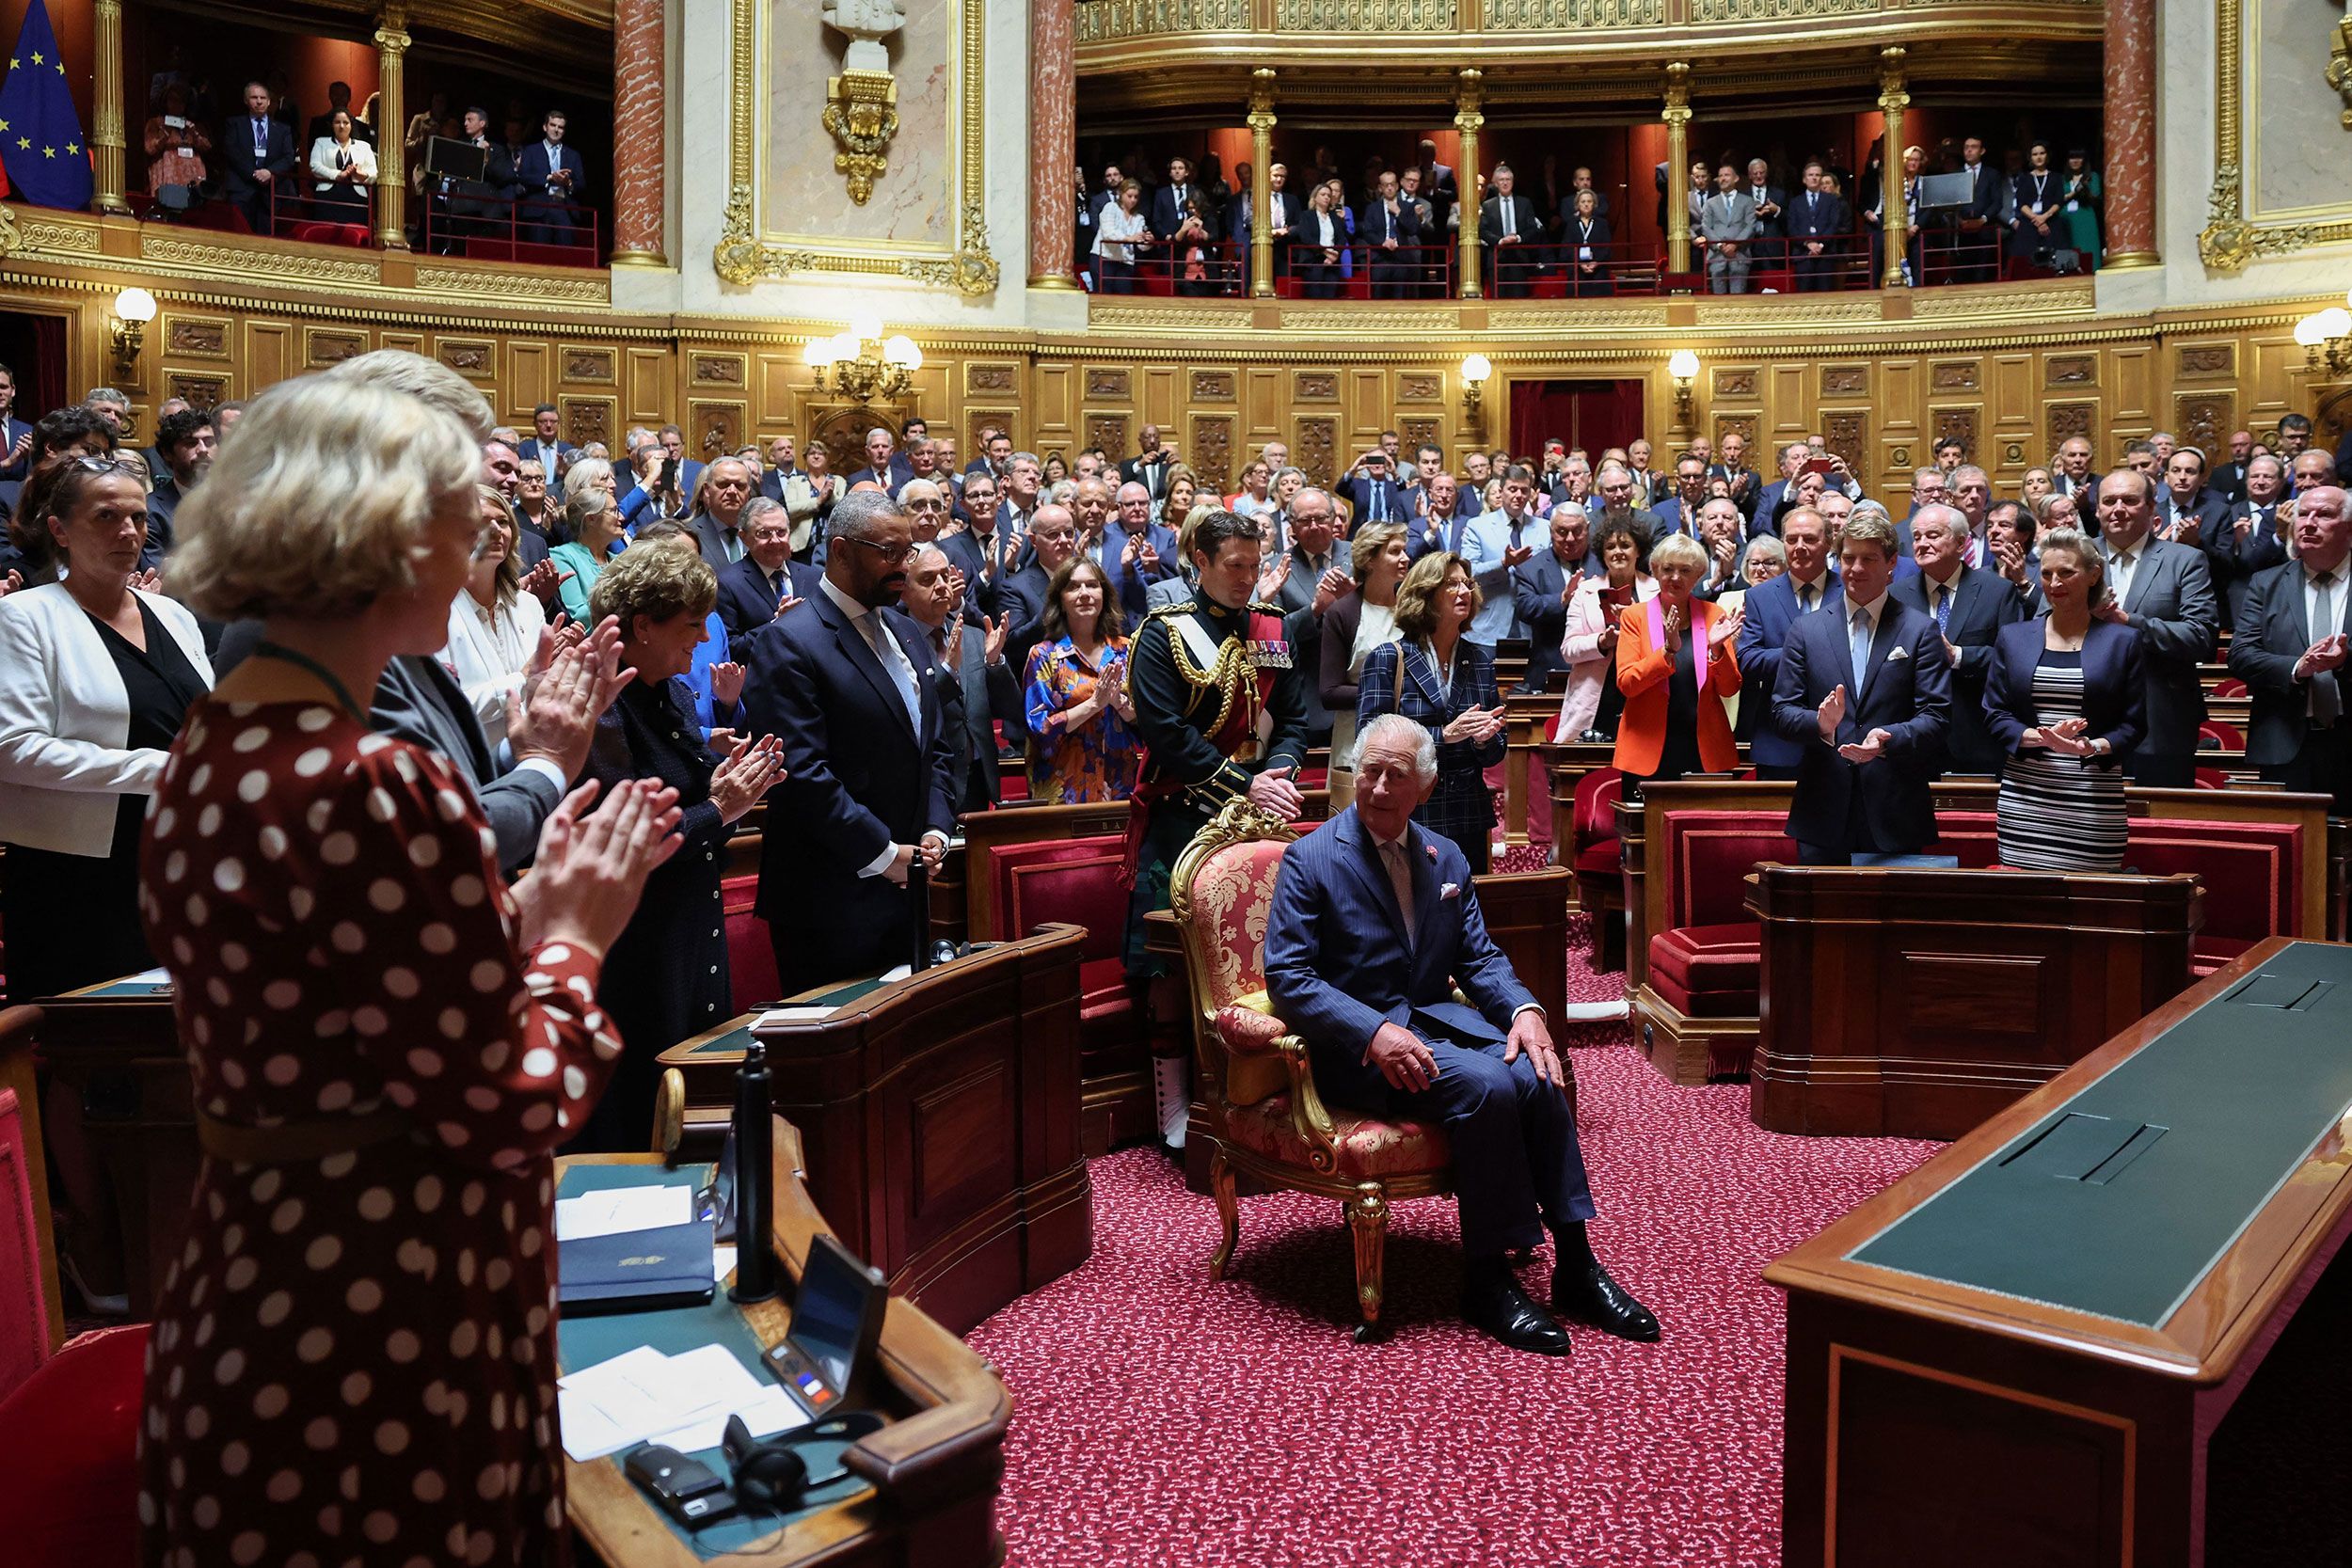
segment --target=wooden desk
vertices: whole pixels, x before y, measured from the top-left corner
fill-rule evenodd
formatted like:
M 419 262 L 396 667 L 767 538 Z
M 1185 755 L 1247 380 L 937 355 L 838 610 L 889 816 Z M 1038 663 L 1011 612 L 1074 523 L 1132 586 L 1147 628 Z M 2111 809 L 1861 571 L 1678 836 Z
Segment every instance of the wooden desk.
M 1956 1138 L 2187 989 L 2191 937 L 2201 918 L 2199 881 L 2187 875 L 2164 878 L 1979 870 L 1882 870 L 1766 865 L 1748 876 L 1747 908 L 1761 921 L 1760 1015 L 1750 1117 L 1760 1129 L 1790 1133 Z
M 1788 1568 L 2058 1568 L 2343 1562 L 2352 1527 L 2344 1481 L 2344 1323 L 2352 1271 L 2338 1256 L 2352 1215 L 2352 948 L 2268 940 L 1769 1266 L 1765 1278 L 1788 1292 L 1783 1563 Z M 2328 977 L 2335 987 L 2306 1011 L 2283 1011 L 2221 1000 L 2262 973 Z M 2137 1156 L 2052 1132 L 2067 1112 L 2109 1119 L 2074 1125 L 2116 1141 L 2137 1129 Z
M 884 1272 L 893 1288 L 959 1332 L 1086 1259 L 1091 1249 L 1091 1193 L 1079 1143 L 1078 929 L 1056 926 L 874 990 L 840 1004 L 828 1018 L 763 1028 L 775 1109 L 801 1129 L 808 1148 L 812 1196 L 853 1250 Z M 723 1133 L 751 1022 L 748 1016 L 664 1052 L 660 1062 L 681 1072 L 689 1123 Z
M 886 1309 L 877 1367 L 851 1402 L 893 1417 L 888 1424 L 849 1448 L 844 1462 L 859 1481 L 832 1488 L 849 1493 L 786 1516 L 781 1528 L 734 1547 L 727 1560 L 780 1564 L 822 1561 L 830 1568 L 985 1568 L 1001 1560 L 1005 1544 L 993 1521 L 1003 1471 L 1002 1445 L 1011 1414 L 1010 1397 L 984 1361 L 913 1303 L 894 1294 Z M 631 1568 L 690 1568 L 710 1560 L 678 1534 L 646 1497 L 627 1480 L 617 1455 L 586 1463 L 565 1460 L 569 1512 L 576 1535 L 604 1562 Z M 788 1278 L 797 1282 L 814 1236 L 833 1232 L 807 1193 L 801 1139 L 789 1122 L 775 1122 L 773 1244 Z M 783 1298 L 737 1309 L 742 1323 L 763 1347 L 780 1343 L 790 1328 L 790 1308 Z M 659 1155 L 586 1156 L 557 1162 L 560 1177 L 580 1167 L 660 1165 Z M 558 1359 L 572 1324 L 559 1326 Z M 705 1454 L 723 1472 L 723 1455 Z M 617 1324 L 610 1318 L 581 1322 Z

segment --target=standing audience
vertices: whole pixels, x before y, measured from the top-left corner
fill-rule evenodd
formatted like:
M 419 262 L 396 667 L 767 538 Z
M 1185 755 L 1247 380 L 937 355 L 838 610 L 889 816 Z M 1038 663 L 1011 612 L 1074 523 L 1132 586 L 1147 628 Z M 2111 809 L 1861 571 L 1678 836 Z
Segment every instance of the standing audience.
M 1451 551 L 1424 554 L 1406 574 L 1396 597 L 1394 619 L 1398 641 L 1372 649 L 1362 666 L 1357 708 L 1359 736 L 1381 714 L 1400 713 L 1429 729 L 1438 744 L 1438 774 L 1434 789 L 1413 813 L 1413 820 L 1454 841 L 1477 875 L 1486 872 L 1497 815 L 1485 773 L 1504 756 L 1504 710 L 1496 687 L 1492 652 L 1468 637 L 1483 601 L 1469 563 Z

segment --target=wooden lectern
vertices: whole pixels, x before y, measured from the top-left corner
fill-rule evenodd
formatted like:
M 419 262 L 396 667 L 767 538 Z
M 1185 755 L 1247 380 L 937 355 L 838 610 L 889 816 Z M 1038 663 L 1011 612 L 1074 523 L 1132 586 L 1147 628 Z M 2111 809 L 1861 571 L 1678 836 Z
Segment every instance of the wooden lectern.
M 1054 925 L 900 980 L 822 988 L 784 1003 L 824 1014 L 761 1026 L 777 1112 L 799 1127 L 807 1147 L 810 1193 L 850 1250 L 882 1271 L 893 1288 L 960 1334 L 1013 1299 L 1080 1264 L 1091 1252 L 1091 1191 L 1079 1142 L 1079 930 Z M 707 1149 L 731 1116 L 737 1073 L 755 1022 L 751 1014 L 662 1053 L 661 1065 L 679 1073 L 687 1142 Z

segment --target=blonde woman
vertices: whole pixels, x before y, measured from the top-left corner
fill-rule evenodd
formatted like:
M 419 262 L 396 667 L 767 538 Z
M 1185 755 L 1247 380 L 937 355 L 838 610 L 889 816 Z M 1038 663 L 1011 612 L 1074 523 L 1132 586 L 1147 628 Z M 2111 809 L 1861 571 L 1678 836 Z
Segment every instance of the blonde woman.
M 142 850 L 147 932 L 170 974 L 202 1148 L 182 1248 L 156 1302 L 139 1451 L 146 1561 L 565 1561 L 564 1461 L 555 1433 L 553 1148 L 580 1126 L 621 1047 L 593 998 L 605 954 L 630 916 L 646 875 L 676 851 L 675 797 L 652 785 L 626 784 L 590 816 L 594 789 L 578 790 L 548 816 L 523 895 L 510 895 L 466 780 L 437 752 L 371 731 L 368 707 L 389 661 L 437 651 L 481 532 L 479 442 L 455 416 L 354 377 L 315 375 L 278 384 L 253 401 L 204 484 L 177 512 L 173 585 L 199 616 L 262 623 L 256 649 L 192 710 L 164 770 Z M 586 670 L 575 657 L 547 677 L 569 681 Z
M 578 625 L 592 626 L 591 599 L 597 578 L 612 562 L 615 546 L 625 543 L 621 515 L 608 494 L 592 483 L 574 495 L 567 482 L 566 525 L 571 540 L 550 551 L 549 560 L 569 576 L 562 581 L 559 592 L 564 611 Z
M 521 575 L 516 552 L 516 531 L 501 492 L 488 485 L 476 486 L 483 529 L 465 589 L 453 600 L 449 612 L 448 641 L 439 657 L 462 689 L 494 750 L 505 739 L 509 698 L 518 694 L 547 623 L 539 599 L 521 590 Z

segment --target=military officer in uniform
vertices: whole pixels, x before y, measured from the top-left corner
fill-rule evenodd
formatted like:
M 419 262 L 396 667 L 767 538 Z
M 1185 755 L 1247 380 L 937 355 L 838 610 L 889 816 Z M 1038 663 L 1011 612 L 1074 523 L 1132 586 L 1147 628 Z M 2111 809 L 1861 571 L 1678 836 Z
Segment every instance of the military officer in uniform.
M 1141 990 L 1154 971 L 1145 955 L 1145 916 L 1168 905 L 1169 874 L 1175 861 L 1201 828 L 1231 800 L 1243 797 L 1287 821 L 1297 818 L 1303 803 L 1295 780 L 1308 750 L 1305 676 L 1293 656 L 1281 607 L 1250 602 L 1261 571 L 1261 540 L 1255 522 L 1217 510 L 1194 530 L 1195 593 L 1187 602 L 1152 610 L 1133 641 L 1127 677 L 1146 756 L 1132 804 L 1128 863 L 1134 885 L 1126 938 L 1126 967 L 1131 988 Z M 1189 1100 L 1186 1060 L 1175 1056 L 1155 1062 L 1155 1098 L 1164 1136 L 1181 1148 Z

